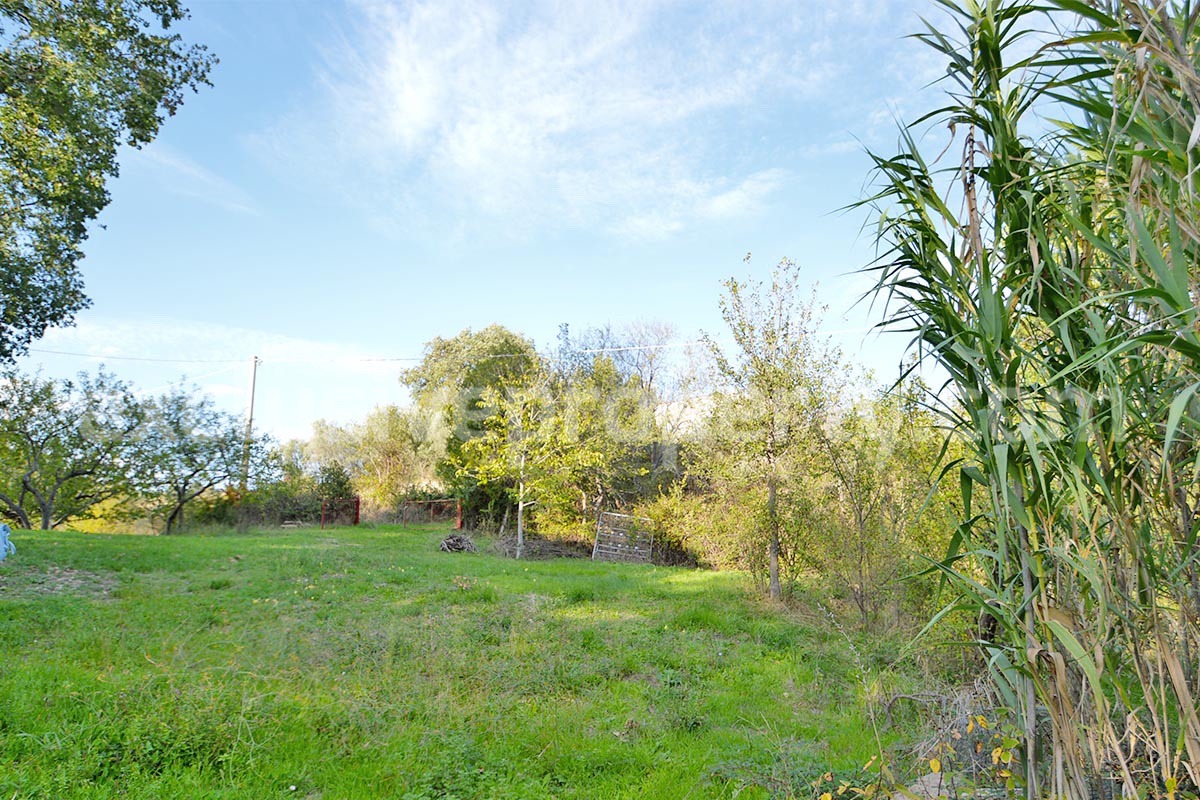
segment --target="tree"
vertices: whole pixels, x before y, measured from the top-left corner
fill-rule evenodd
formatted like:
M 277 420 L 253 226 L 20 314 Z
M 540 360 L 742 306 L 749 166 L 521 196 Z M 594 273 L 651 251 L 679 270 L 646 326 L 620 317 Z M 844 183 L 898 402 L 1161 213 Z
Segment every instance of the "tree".
M 137 458 L 136 433 L 144 419 L 143 410 L 128 386 L 102 370 L 93 377 L 82 373 L 74 380 L 53 381 L 8 370 L 0 378 L 0 515 L 21 527 L 51 529 L 105 501 L 132 493 L 130 476 Z
M 600 356 L 610 359 L 625 384 L 634 384 L 650 398 L 660 386 L 668 365 L 666 349 L 677 334 L 673 324 L 644 319 L 635 321 L 616 331 L 609 325 L 585 329 L 579 336 L 572 336 L 569 325 L 560 325 L 557 350 L 552 359 L 558 371 L 569 374 L 589 371 L 595 358 Z
M 147 404 L 147 424 L 140 443 L 142 454 L 141 480 L 145 491 L 165 498 L 164 509 L 167 533 L 177 532 L 183 524 L 185 506 L 207 491 L 241 478 L 245 439 L 244 425 L 238 418 L 216 408 L 211 398 L 206 396 L 196 397 L 184 387 L 177 387 Z M 265 440 L 259 439 L 251 441 L 252 478 L 266 461 Z
M 304 445 L 304 456 L 317 471 L 322 467 L 336 463 L 343 467 L 352 474 L 357 474 L 361 460 L 361 448 L 358 433 L 350 426 L 341 426 L 335 423 L 320 419 L 312 423 L 312 436 Z
M 735 345 L 728 355 L 713 339 L 706 337 L 722 390 L 715 395 L 711 417 L 714 442 L 709 467 L 735 474 L 745 486 L 766 488 L 763 524 L 766 532 L 769 591 L 772 598 L 781 599 L 780 564 L 783 525 L 778 496 L 790 459 L 821 411 L 830 405 L 829 396 L 835 394 L 840 381 L 838 366 L 840 359 L 827 342 L 815 336 L 820 313 L 813 300 L 804 303 L 797 295 L 798 269 L 786 259 L 776 267 L 769 290 L 758 283 L 743 283 L 731 278 L 725 283 L 726 293 L 721 300 L 721 313 Z
M 188 15 L 177 0 L 3 0 L 0 4 L 0 271 L 0 364 L 20 354 L 50 326 L 69 324 L 76 312 L 88 305 L 77 266 L 88 227 L 110 200 L 105 182 L 118 174 L 117 151 L 122 144 L 140 146 L 153 140 L 164 118 L 178 110 L 185 90 L 204 84 L 215 61 L 201 46 L 188 46 L 169 29 Z
M 905 565 L 914 566 L 919 555 L 944 551 L 953 517 L 952 486 L 935 487 L 939 458 L 946 443 L 944 433 L 936 429 L 933 415 L 921 409 L 910 385 L 901 385 L 883 397 L 862 399 L 831 414 L 811 429 L 809 467 L 793 477 L 794 491 L 801 500 L 789 504 L 802 530 L 801 566 L 813 569 L 824 581 L 847 593 L 856 607 L 863 627 L 878 619 L 886 600 L 896 595 L 896 584 Z
M 619 509 L 638 497 L 654 493 L 660 474 L 656 473 L 654 454 L 659 437 L 654 418 L 654 401 L 652 391 L 634 374 L 624 375 L 609 354 L 594 354 L 589 365 L 556 381 L 555 398 L 567 435 L 574 440 L 586 443 L 593 456 L 568 476 L 576 488 L 577 514 L 585 518 L 594 518 L 596 512 L 603 509 Z
M 465 412 L 476 409 L 484 389 L 518 385 L 526 374 L 540 365 L 540 360 L 531 340 L 494 323 L 478 332 L 466 328 L 451 339 L 435 338 L 426 344 L 422 363 L 402 373 L 401 382 L 408 386 L 417 402 L 426 405 L 446 406 L 457 411 L 455 423 L 460 426 L 480 422 L 482 418 Z
M 394 509 L 410 490 L 430 487 L 436 480 L 436 465 L 444 454 L 446 430 L 439 424 L 442 416 L 438 411 L 429 412 L 419 407 L 403 409 L 393 405 L 374 408 L 362 423 L 353 427 L 357 437 L 360 468 L 355 478 L 355 485 L 368 501 L 380 508 Z
M 495 411 L 488 401 L 497 395 L 493 390 L 518 388 L 541 368 L 541 360 L 530 340 L 495 323 L 477 332 L 467 328 L 451 339 L 435 338 L 426 344 L 424 357 L 419 365 L 403 373 L 400 380 L 409 387 L 418 408 L 428 419 L 436 419 L 448 431 L 445 441 L 445 455 L 438 467 L 438 476 L 449 490 L 464 501 L 464 511 L 469 515 L 478 515 L 501 498 L 462 469 L 464 443 L 483 434 L 488 421 Z
M 317 481 L 317 490 L 322 501 L 329 502 L 348 499 L 354 497 L 354 492 L 349 474 L 339 462 L 335 461 L 328 464 L 322 465 L 319 471 Z
M 517 508 L 517 540 L 516 557 L 521 558 L 525 545 L 525 511 L 557 492 L 569 490 L 571 474 L 593 463 L 598 457 L 588 441 L 571 437 L 565 427 L 563 417 L 553 400 L 546 382 L 542 380 L 509 387 L 493 387 L 486 389 L 482 400 L 496 412 L 487 419 L 483 434 L 463 443 L 459 464 L 459 473 L 486 486 L 502 486 Z

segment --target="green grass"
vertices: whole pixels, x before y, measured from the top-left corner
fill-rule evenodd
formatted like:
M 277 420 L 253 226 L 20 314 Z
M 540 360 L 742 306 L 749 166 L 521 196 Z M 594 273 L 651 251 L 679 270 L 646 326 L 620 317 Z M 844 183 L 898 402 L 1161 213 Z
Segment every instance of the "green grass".
M 444 529 L 397 529 L 269 532 L 222 536 L 145 537 L 26 532 L 15 538 L 20 553 L 0 565 L 0 798 L 676 798 L 784 796 L 826 770 L 854 770 L 877 751 L 849 645 L 839 631 L 759 602 L 736 574 L 576 561 L 518 562 L 487 555 L 445 554 L 435 548 Z

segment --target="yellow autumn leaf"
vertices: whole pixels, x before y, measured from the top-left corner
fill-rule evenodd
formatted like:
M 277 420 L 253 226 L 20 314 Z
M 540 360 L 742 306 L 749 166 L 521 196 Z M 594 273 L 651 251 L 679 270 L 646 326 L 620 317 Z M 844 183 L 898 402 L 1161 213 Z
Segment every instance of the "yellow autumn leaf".
M 932 773 L 940 773 L 941 769 L 941 764 L 939 758 L 932 758 L 929 762 L 929 766 Z
M 820 796 L 819 800 L 832 800 L 832 794 L 829 792 L 825 792 Z

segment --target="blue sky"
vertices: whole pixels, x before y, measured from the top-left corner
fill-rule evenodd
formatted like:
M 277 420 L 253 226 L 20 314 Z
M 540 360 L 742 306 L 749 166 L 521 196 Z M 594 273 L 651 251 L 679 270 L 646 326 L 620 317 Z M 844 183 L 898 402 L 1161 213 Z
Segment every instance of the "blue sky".
M 870 167 L 864 147 L 891 152 L 896 120 L 930 107 L 941 63 L 905 36 L 936 10 L 925 2 L 520 2 L 193 1 L 186 37 L 206 44 L 220 59 L 209 88 L 189 98 L 151 146 L 124 154 L 110 204 L 92 233 L 82 265 L 93 307 L 40 341 L 21 366 L 59 376 L 104 364 L 148 392 L 187 377 L 233 412 L 246 405 L 251 355 L 260 356 L 257 425 L 281 438 L 305 436 L 313 419 L 353 422 L 378 404 L 408 401 L 397 376 L 430 338 L 500 322 L 548 347 L 564 321 L 575 329 L 647 319 L 671 322 L 684 342 L 705 331 L 720 337 L 719 282 L 732 275 L 764 277 L 783 256 L 797 260 L 830 308 L 825 326 L 853 359 L 891 375 L 904 341 L 864 333 L 871 323 L 866 306 L 850 309 L 868 283 L 852 272 L 872 257 L 866 212 L 838 212 L 864 195 Z

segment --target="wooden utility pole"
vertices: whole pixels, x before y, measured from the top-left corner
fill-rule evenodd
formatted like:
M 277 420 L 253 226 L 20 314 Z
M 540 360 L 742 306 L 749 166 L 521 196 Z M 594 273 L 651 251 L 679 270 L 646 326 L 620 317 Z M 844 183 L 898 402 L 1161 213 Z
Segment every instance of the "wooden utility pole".
M 247 492 L 250 464 L 250 457 L 256 386 L 256 376 L 259 360 L 256 355 L 252 357 L 252 365 L 249 406 L 243 445 L 241 492 Z

